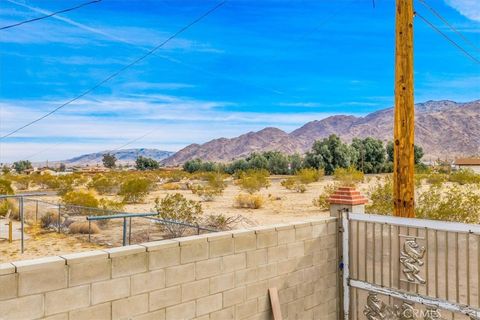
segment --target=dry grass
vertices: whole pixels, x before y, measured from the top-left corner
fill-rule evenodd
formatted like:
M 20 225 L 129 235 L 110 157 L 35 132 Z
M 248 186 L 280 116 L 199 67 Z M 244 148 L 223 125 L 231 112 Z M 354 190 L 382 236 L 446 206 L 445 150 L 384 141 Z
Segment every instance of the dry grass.
M 246 208 L 257 209 L 261 208 L 264 203 L 264 199 L 261 195 L 253 194 L 245 194 L 241 193 L 236 196 L 234 200 L 234 206 L 238 208 Z
M 100 232 L 100 229 L 96 223 L 92 222 L 91 224 L 91 228 L 89 230 L 89 222 L 87 221 L 79 221 L 72 223 L 69 227 L 69 232 L 73 234 L 89 234 L 89 232 L 92 234 L 96 234 Z
M 170 191 L 174 190 L 178 190 L 182 189 L 180 185 L 180 184 L 173 182 L 168 182 L 170 183 L 165 183 L 161 185 L 161 189 L 166 190 L 170 190 Z

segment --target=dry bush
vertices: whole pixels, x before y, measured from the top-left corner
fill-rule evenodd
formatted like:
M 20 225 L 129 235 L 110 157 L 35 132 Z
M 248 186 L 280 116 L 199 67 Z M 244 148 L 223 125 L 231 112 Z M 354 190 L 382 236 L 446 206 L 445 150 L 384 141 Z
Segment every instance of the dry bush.
M 0 179 L 0 195 L 10 195 L 14 194 L 14 191 L 11 185 L 11 181 L 4 179 Z
M 295 191 L 300 193 L 304 193 L 306 190 L 306 185 L 298 180 L 297 177 L 291 177 L 282 181 L 281 184 L 284 187 L 289 190 Z
M 58 221 L 59 217 L 58 212 L 48 211 L 47 213 L 40 218 L 40 225 L 43 229 L 47 229 L 55 227 L 56 228 L 58 228 Z
M 352 167 L 344 168 L 339 168 L 335 169 L 334 174 L 335 179 L 340 182 L 341 186 L 355 186 L 359 183 L 360 183 L 364 181 L 364 173 L 356 169 L 355 167 L 351 166 Z
M 105 176 L 107 175 L 97 175 L 92 178 L 94 179 L 88 183 L 88 187 L 94 189 L 100 194 L 113 194 L 117 193 L 119 188 L 118 187 L 119 183 L 117 179 L 116 179 L 111 175 Z
M 306 185 L 315 182 L 319 181 L 325 174 L 323 169 L 304 168 L 304 169 L 299 170 L 296 174 L 296 176 L 301 183 Z
M 169 191 L 176 190 L 180 190 L 181 188 L 180 184 L 175 182 L 168 182 L 161 185 L 161 189 L 166 190 L 171 190 Z
M 78 221 L 71 223 L 68 228 L 70 233 L 75 234 L 89 234 L 89 230 L 91 234 L 95 234 L 100 233 L 100 229 L 95 222 L 91 222 L 90 229 L 89 228 L 89 222 L 87 221 Z
M 19 220 L 19 212 L 18 205 L 17 201 L 16 201 L 12 199 L 3 199 L 1 200 L 0 201 L 0 216 L 6 217 L 8 215 L 10 219 L 15 220 Z
M 61 200 L 64 205 L 67 212 L 73 214 L 88 214 L 92 211 L 87 208 L 99 208 L 99 201 L 96 197 L 92 192 L 84 191 L 71 191 L 64 194 L 61 198 Z
M 261 195 L 251 194 L 246 194 L 240 193 L 235 197 L 234 202 L 234 206 L 238 208 L 245 208 L 258 209 L 262 207 L 264 203 L 264 199 Z
M 370 203 L 366 206 L 366 210 L 368 213 L 385 215 L 389 215 L 393 213 L 394 206 L 393 189 L 393 180 L 391 174 L 385 178 L 385 181 L 379 181 L 372 187 L 370 189 L 368 193 L 368 198 L 370 199 Z
M 262 188 L 267 188 L 270 186 L 270 182 L 268 178 L 269 176 L 269 172 L 263 169 L 259 170 L 257 169 L 250 169 L 246 171 L 239 171 L 237 174 L 238 178 L 235 183 L 242 189 L 251 194 L 252 194 L 258 191 Z
M 124 182 L 121 186 L 120 190 L 119 195 L 123 196 L 123 201 L 127 203 L 140 203 L 146 197 L 149 192 L 152 185 L 152 181 L 146 178 L 130 178 Z
M 203 225 L 210 228 L 218 230 L 231 230 L 239 223 L 246 219 L 244 217 L 240 215 L 234 216 L 227 216 L 223 214 L 217 214 L 219 215 L 211 214 L 209 215 L 208 215 L 202 219 L 202 225 Z
M 462 169 L 453 172 L 449 175 L 449 179 L 447 179 L 451 182 L 457 183 L 461 185 L 470 184 L 480 184 L 480 174 L 476 174 L 473 170 L 467 169 Z
M 323 191 L 317 198 L 313 199 L 313 205 L 320 208 L 322 210 L 328 210 L 330 206 L 329 199 L 332 194 L 337 190 L 338 186 L 337 184 L 333 183 L 325 186 L 324 185 Z

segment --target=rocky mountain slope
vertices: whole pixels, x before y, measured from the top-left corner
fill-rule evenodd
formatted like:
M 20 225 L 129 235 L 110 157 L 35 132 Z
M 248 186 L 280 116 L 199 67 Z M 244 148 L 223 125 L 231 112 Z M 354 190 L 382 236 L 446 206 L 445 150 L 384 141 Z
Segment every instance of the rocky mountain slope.
M 122 149 L 110 153 L 114 154 L 116 156 L 118 164 L 124 164 L 128 162 L 134 162 L 138 156 L 142 156 L 152 158 L 158 161 L 163 160 L 173 155 L 174 152 L 158 150 L 159 149 Z M 70 166 L 78 165 L 82 166 L 87 165 L 92 165 L 101 164 L 102 162 L 103 155 L 109 151 L 103 151 L 95 153 L 86 154 L 69 159 L 68 160 L 60 161 Z
M 203 144 L 191 144 L 163 161 L 164 165 L 179 165 L 190 159 L 198 158 L 211 161 L 228 161 L 246 156 L 252 152 L 257 151 L 277 150 L 288 153 L 298 152 L 302 153 L 310 149 L 314 141 L 326 137 L 331 134 L 335 134 L 348 142 L 357 137 L 361 138 L 370 136 L 386 141 L 393 140 L 393 107 L 374 112 L 363 117 L 357 117 L 349 115 L 338 115 L 319 120 L 312 121 L 290 133 L 285 132 L 276 128 L 266 128 L 257 132 L 251 132 L 231 139 L 223 138 L 213 140 Z M 466 156 L 480 154 L 480 100 L 464 103 L 443 100 L 441 101 L 429 101 L 416 105 L 416 143 L 424 148 L 425 154 L 425 159 L 448 158 L 452 159 L 457 156 Z

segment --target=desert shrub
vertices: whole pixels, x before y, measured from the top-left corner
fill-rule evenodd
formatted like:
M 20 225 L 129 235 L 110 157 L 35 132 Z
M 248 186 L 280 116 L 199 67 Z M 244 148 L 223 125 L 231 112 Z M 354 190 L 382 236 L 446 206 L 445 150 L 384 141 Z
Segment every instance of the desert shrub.
M 426 182 L 430 184 L 436 185 L 440 185 L 447 181 L 448 180 L 448 176 L 445 174 L 432 172 L 432 173 L 426 175 Z
M 308 184 L 319 181 L 324 175 L 324 170 L 322 169 L 305 168 L 300 170 L 295 174 L 300 182 L 304 184 Z
M 91 222 L 90 227 L 89 229 L 89 222 L 87 221 L 77 221 L 72 223 L 71 223 L 68 228 L 69 232 L 72 234 L 96 234 L 100 232 L 100 228 L 98 226 L 95 222 Z
M 202 207 L 200 202 L 192 200 L 187 200 L 182 194 L 177 193 L 175 194 L 166 195 L 163 199 L 156 198 L 154 208 L 160 218 L 167 220 L 179 221 L 191 224 L 197 224 L 199 219 L 203 212 Z M 190 228 L 187 226 L 167 223 L 162 225 L 162 229 L 167 232 L 170 237 L 180 237 Z
M 6 217 L 8 214 L 10 219 L 18 220 L 19 218 L 19 213 L 18 206 L 16 201 L 12 199 L 4 199 L 0 200 L 0 216 Z
M 99 208 L 103 210 L 110 211 L 121 211 L 123 210 L 125 205 L 124 202 L 111 200 L 103 198 L 102 197 L 99 201 Z M 97 212 L 102 212 L 100 211 L 99 211 Z
M 468 184 L 473 184 L 480 183 L 480 174 L 476 174 L 473 170 L 467 169 L 462 169 L 452 172 L 449 176 L 449 181 L 452 182 L 457 183 L 461 185 Z
M 116 179 L 102 175 L 97 175 L 89 182 L 88 187 L 93 189 L 95 190 L 100 194 L 112 194 L 118 192 L 118 182 Z
M 202 225 L 203 225 L 210 228 L 218 230 L 229 230 L 233 229 L 238 221 L 242 220 L 243 217 L 239 215 L 240 216 L 227 216 L 223 214 L 217 214 L 219 215 L 211 214 L 209 215 L 208 215 L 202 219 Z
M 234 206 L 238 208 L 243 208 L 258 209 L 262 207 L 264 203 L 264 199 L 261 195 L 253 194 L 246 194 L 240 193 L 235 197 L 234 202 Z
M 221 195 L 225 189 L 226 185 L 224 181 L 224 175 L 217 173 L 208 173 L 203 175 L 202 179 L 206 181 L 206 185 L 199 185 L 199 184 L 188 187 L 194 194 L 198 195 L 205 201 L 211 201 L 217 196 Z
M 338 187 L 338 185 L 334 183 L 330 183 L 332 184 L 325 185 L 322 192 L 317 198 L 313 199 L 313 205 L 321 209 L 322 210 L 328 210 L 330 207 L 329 199 L 331 195 L 335 192 Z
M 480 224 L 480 195 L 475 187 L 471 186 L 465 186 L 461 187 L 457 185 L 449 187 L 433 185 L 430 188 L 419 195 L 415 211 L 418 218 L 424 218 L 437 220 L 452 221 Z
M 61 197 L 61 202 L 64 204 L 66 211 L 72 214 L 90 214 L 90 210 L 88 208 L 99 208 L 99 200 L 95 196 L 95 195 L 90 192 L 86 191 L 70 191 Z M 78 208 L 80 207 L 87 207 L 85 208 Z
M 36 174 L 32 180 L 37 185 L 41 188 L 44 189 L 57 189 L 60 185 L 59 181 L 58 181 L 57 177 L 54 176 L 48 173 L 44 173 L 46 174 Z
M 30 176 L 24 175 L 20 175 L 16 177 L 15 178 L 13 182 L 14 182 L 16 189 L 21 190 L 27 190 L 29 189 L 32 182 L 32 178 Z
M 289 177 L 281 182 L 281 185 L 287 189 L 290 190 L 295 191 L 300 193 L 304 193 L 306 191 L 306 187 L 305 184 L 301 183 L 297 177 Z
M 268 180 L 269 175 L 268 171 L 263 169 L 259 170 L 255 169 L 250 169 L 246 171 L 241 171 L 237 173 L 238 178 L 235 183 L 242 189 L 251 194 L 252 194 L 258 191 L 262 188 L 268 188 L 270 185 L 269 178 Z
M 379 214 L 386 214 L 388 215 L 393 213 L 394 204 L 393 191 L 393 180 L 391 176 L 387 176 L 385 180 L 377 183 L 369 190 L 368 197 L 370 199 L 370 203 L 366 206 L 366 210 L 368 213 Z
M 159 169 L 160 165 L 159 162 L 151 158 L 141 156 L 136 159 L 136 169 L 141 171 L 150 170 L 154 170 Z
M 127 203 L 138 203 L 142 201 L 147 195 L 151 186 L 151 181 L 145 178 L 133 178 L 124 182 L 121 186 L 120 190 L 119 195 L 123 196 L 123 201 Z
M 161 189 L 166 190 L 180 190 L 181 188 L 180 184 L 173 182 L 168 182 L 161 185 Z
M 58 219 L 59 217 L 58 212 L 50 211 L 48 211 L 45 215 L 41 216 L 40 221 L 40 226 L 45 229 L 51 228 L 58 227 Z
M 352 166 L 351 166 L 347 168 L 339 168 L 335 169 L 334 174 L 335 179 L 340 182 L 341 186 L 354 186 L 359 183 L 364 181 L 364 173 L 363 173 Z
M 14 194 L 14 191 L 11 185 L 12 184 L 11 181 L 4 179 L 0 179 L 0 195 L 10 195 Z

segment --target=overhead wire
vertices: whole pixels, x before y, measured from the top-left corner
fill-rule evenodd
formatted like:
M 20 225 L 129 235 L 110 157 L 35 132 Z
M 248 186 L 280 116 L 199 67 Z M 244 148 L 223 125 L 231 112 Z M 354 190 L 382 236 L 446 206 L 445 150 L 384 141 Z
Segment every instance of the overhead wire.
M 478 59 L 470 53 L 460 45 L 449 37 L 449 36 L 442 31 L 436 26 L 431 22 L 423 16 L 417 12 L 415 12 L 415 16 L 417 16 L 422 20 L 429 26 L 443 37 L 452 44 L 465 54 L 465 55 L 478 64 L 480 64 L 480 60 Z
M 173 39 L 212 13 L 225 4 L 226 0 L 217 4 L 197 18 L 181 28 L 165 40 L 146 53 L 131 62 L 109 76 L 92 87 L 88 89 L 79 95 L 71 99 L 45 114 L 40 117 L 35 119 L 20 127 L 15 129 L 0 137 L 0 141 L 32 125 L 44 119 L 53 114 L 59 110 L 81 98 L 87 95 L 99 87 L 100 87 L 126 70 L 140 62 L 154 53 Z
M 92 4 L 101 2 L 103 0 L 94 0 L 92 1 L 86 2 L 73 7 L 72 7 L 58 11 L 42 16 L 23 21 L 9 25 L 1 27 L 0 26 L 0 30 L 4 30 L 20 26 L 29 23 L 45 19 L 59 14 L 64 13 L 78 9 Z

